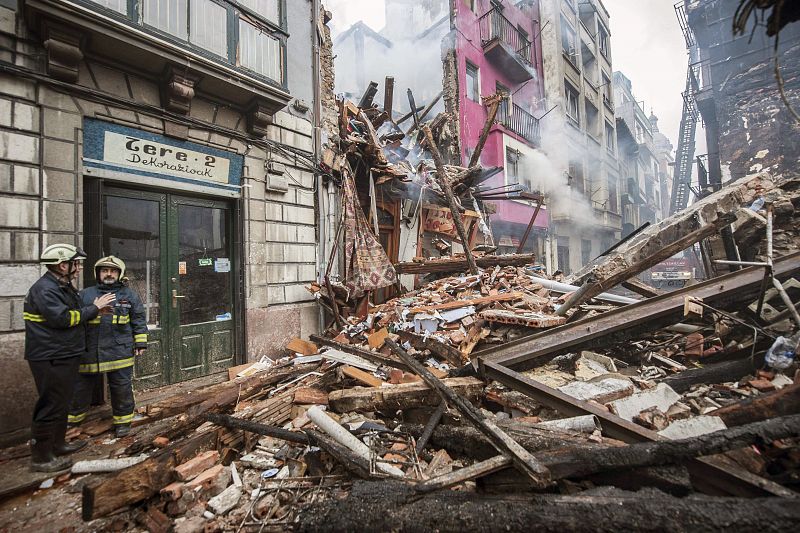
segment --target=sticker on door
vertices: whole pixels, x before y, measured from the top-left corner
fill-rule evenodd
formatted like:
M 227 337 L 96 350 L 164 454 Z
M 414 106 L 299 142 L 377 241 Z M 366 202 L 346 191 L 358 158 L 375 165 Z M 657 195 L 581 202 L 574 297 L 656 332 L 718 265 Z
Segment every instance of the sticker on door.
M 230 272 L 230 262 L 229 258 L 217 258 L 214 263 L 214 268 L 215 272 L 225 273 Z
M 187 263 L 184 261 L 182 261 L 178 263 L 178 271 L 179 275 L 183 275 L 187 274 Z

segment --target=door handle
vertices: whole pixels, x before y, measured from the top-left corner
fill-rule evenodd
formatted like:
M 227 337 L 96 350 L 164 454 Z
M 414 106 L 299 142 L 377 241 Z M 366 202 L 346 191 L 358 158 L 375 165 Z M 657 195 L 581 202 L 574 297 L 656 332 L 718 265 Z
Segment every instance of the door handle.
M 186 296 L 184 295 L 178 295 L 177 293 L 177 289 L 172 289 L 172 307 L 177 309 L 178 299 L 182 298 L 186 298 Z

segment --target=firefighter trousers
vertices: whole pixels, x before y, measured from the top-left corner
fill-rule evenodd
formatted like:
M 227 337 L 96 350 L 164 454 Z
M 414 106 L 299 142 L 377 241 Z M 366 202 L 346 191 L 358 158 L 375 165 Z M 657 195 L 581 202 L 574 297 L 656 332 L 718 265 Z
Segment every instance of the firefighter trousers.
M 28 361 L 36 386 L 39 397 L 35 405 L 33 415 L 33 426 L 39 426 L 57 425 L 63 423 L 67 417 L 69 402 L 72 397 L 78 374 L 79 357 L 39 361 Z
M 130 424 L 134 416 L 135 401 L 132 386 L 133 366 L 106 372 L 110 394 L 113 417 L 114 425 Z M 102 378 L 103 373 L 79 373 L 77 379 L 68 419 L 70 424 L 78 424 L 84 420 L 90 407 L 93 393 L 97 380 Z

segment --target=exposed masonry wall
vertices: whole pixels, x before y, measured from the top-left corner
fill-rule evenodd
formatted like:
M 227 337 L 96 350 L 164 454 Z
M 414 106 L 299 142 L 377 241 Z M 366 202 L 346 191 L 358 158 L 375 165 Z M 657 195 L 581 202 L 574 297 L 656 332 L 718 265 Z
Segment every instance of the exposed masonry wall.
M 724 88 L 719 94 L 717 108 L 720 136 L 720 156 L 723 169 L 723 181 L 727 180 L 729 174 L 731 178 L 738 178 L 764 169 L 776 176 L 783 175 L 791 176 L 800 173 L 798 166 L 800 159 L 800 126 L 794 122 L 780 97 L 774 75 L 774 64 L 770 59 L 749 67 L 747 71 L 727 79 L 712 80 Z M 800 112 L 800 39 L 795 39 L 795 44 L 783 52 L 780 58 L 781 71 L 784 78 L 784 92 L 796 112 Z
M 96 118 L 163 135 L 163 118 L 109 102 L 101 103 L 32 80 L 0 72 L 0 262 L 0 392 L 0 440 L 14 431 L 25 431 L 36 396 L 30 373 L 23 359 L 24 342 L 22 304 L 27 289 L 43 273 L 37 261 L 42 249 L 55 241 L 83 245 L 83 216 L 82 127 L 84 118 Z M 315 175 L 299 167 L 296 161 L 265 150 L 210 130 L 212 124 L 245 132 L 245 118 L 238 110 L 199 95 L 193 101 L 190 116 L 209 125 L 208 129 L 199 126 L 188 131 L 190 141 L 246 155 L 242 207 L 245 232 L 244 268 L 247 323 L 246 352 L 247 360 L 280 353 L 290 337 L 314 333 L 318 327 L 317 309 L 303 285 L 316 278 Z M 90 59 L 82 62 L 78 84 L 132 102 L 160 106 L 158 86 L 151 80 Z M 44 49 L 25 39 L 25 29 L 15 27 L 14 12 L 0 5 L 0 61 L 43 72 L 40 62 Z M 281 110 L 270 127 L 267 138 L 309 152 L 313 151 L 311 116 L 297 116 Z M 269 157 L 285 166 L 288 192 L 267 191 L 265 166 Z M 15 28 L 23 37 L 14 36 Z

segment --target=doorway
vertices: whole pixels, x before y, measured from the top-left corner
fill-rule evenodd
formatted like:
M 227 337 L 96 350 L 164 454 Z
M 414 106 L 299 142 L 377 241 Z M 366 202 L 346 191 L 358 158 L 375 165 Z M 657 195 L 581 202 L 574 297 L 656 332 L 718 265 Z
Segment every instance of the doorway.
M 148 350 L 134 361 L 134 384 L 137 389 L 156 387 L 216 373 L 237 364 L 237 281 L 238 262 L 234 244 L 235 206 L 229 201 L 107 186 L 100 183 L 87 184 L 86 247 L 92 261 L 101 256 L 112 254 L 126 262 L 128 284 L 140 297 L 144 305 L 148 329 Z M 91 214 L 90 204 L 100 208 Z M 94 281 L 87 278 L 86 285 Z

